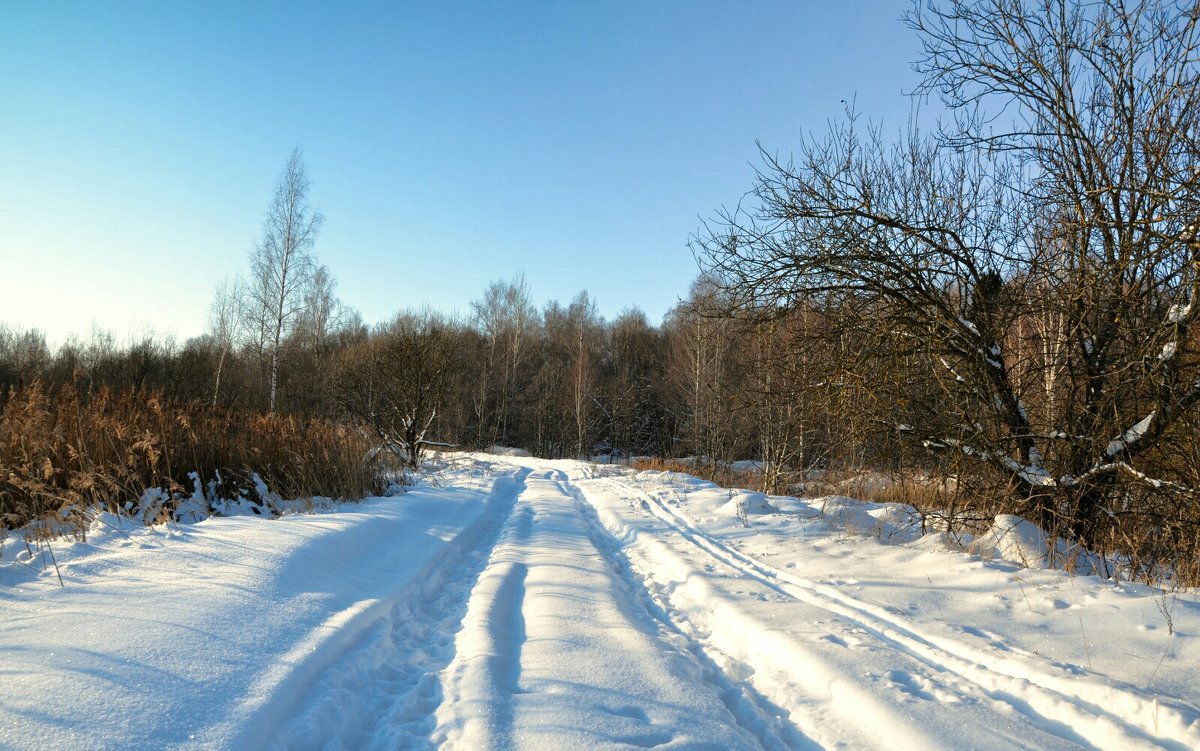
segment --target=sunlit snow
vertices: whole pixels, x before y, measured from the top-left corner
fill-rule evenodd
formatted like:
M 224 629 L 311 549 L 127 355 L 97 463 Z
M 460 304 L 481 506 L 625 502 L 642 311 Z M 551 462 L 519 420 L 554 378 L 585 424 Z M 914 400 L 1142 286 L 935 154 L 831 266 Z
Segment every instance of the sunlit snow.
M 728 489 L 685 475 L 511 455 L 445 455 L 427 483 L 399 495 L 309 515 L 222 518 L 147 529 L 108 516 L 96 521 L 87 542 L 25 547 L 17 534 L 4 541 L 0 566 L 1 748 L 172 748 L 723 749 L 1200 748 L 1200 606 L 1194 593 L 1167 593 L 1139 584 L 1064 573 L 1086 563 L 1085 553 L 1050 544 L 1038 528 L 1016 517 L 1001 517 L 978 539 L 956 538 L 906 505 L 865 503 L 841 496 L 801 499 Z

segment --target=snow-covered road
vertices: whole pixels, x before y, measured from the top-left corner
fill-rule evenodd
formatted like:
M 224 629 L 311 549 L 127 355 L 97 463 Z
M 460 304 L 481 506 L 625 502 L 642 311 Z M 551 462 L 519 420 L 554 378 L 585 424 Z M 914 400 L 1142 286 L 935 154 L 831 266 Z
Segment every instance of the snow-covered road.
M 438 712 L 439 726 L 432 739 L 437 744 L 459 749 L 664 747 L 751 748 L 754 742 L 721 703 L 721 689 L 685 645 L 671 641 L 626 579 L 621 577 L 608 550 L 577 504 L 572 485 L 562 470 L 542 468 L 529 474 L 502 536 L 470 600 L 453 661 L 445 679 L 445 700 Z
M 522 458 L 480 457 L 443 472 L 432 485 L 350 510 L 280 520 L 216 519 L 168 532 L 108 532 L 58 555 L 66 586 L 28 565 L 0 567 L 0 748 L 561 749 L 617 748 L 810 749 L 1200 748 L 1200 693 L 1193 676 L 1200 665 L 1200 609 L 1193 595 L 1159 603 L 1147 588 L 1035 571 L 915 544 L 889 545 L 851 533 L 873 524 L 876 539 L 887 526 L 865 512 L 729 492 L 685 476 Z

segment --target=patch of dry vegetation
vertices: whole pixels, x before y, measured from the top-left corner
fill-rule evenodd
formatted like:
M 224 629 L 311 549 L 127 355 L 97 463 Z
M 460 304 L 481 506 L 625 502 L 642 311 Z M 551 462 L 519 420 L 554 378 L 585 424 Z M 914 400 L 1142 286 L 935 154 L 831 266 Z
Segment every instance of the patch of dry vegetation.
M 82 533 L 88 512 L 95 509 L 121 513 L 151 489 L 160 489 L 161 496 L 176 501 L 195 497 L 198 479 L 205 502 L 241 497 L 258 499 L 253 475 L 258 475 L 270 490 L 283 498 L 325 497 L 359 499 L 370 493 L 378 473 L 364 462 L 370 444 L 360 432 L 328 421 L 227 410 L 165 398 L 161 392 L 136 389 L 117 392 L 104 386 L 90 393 L 68 384 L 52 392 L 38 382 L 10 391 L 0 403 L 0 528 L 13 529 L 37 520 L 55 519 Z M 146 518 L 146 523 L 168 520 L 173 505 L 170 501 L 158 508 L 159 518 Z
M 632 467 L 640 471 L 648 470 L 674 472 L 693 475 L 725 487 L 757 488 L 763 484 L 762 472 L 734 470 L 728 463 L 709 460 L 690 459 L 676 459 L 652 457 L 636 457 L 631 462 Z

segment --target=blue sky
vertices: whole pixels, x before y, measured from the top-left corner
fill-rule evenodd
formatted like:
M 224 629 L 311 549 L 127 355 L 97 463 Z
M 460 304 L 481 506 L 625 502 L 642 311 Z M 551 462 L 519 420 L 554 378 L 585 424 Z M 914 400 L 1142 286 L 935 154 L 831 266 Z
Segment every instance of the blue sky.
M 756 140 L 784 153 L 841 113 L 843 99 L 898 129 L 908 117 L 917 39 L 898 20 L 908 2 L 849 2 L 225 3 L 8 3 L 0 29 L 0 197 L 0 322 L 43 329 L 57 342 L 71 330 L 86 336 L 94 324 L 123 338 L 150 329 L 184 338 L 203 332 L 212 290 L 221 278 L 244 272 L 277 176 L 294 145 L 302 145 L 312 180 L 311 200 L 327 217 L 314 251 L 338 279 L 338 294 L 372 323 L 410 306 L 465 312 L 490 281 L 524 273 L 539 304 L 588 289 L 606 318 L 636 304 L 657 324 L 698 272 L 685 242 L 702 217 L 736 201 L 751 185 Z

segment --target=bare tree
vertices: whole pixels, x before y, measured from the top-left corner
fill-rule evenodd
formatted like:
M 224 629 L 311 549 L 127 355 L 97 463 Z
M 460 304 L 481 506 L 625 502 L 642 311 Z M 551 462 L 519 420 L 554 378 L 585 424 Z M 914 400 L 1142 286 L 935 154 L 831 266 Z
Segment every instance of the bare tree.
M 222 280 L 215 289 L 213 300 L 210 306 L 209 329 L 214 342 L 219 350 L 213 387 L 212 404 L 215 408 L 219 401 L 221 381 L 226 361 L 235 344 L 241 330 L 245 301 L 244 285 L 240 279 L 236 278 L 232 280 Z
M 48 370 L 52 359 L 50 350 L 46 343 L 44 334 L 36 329 L 22 331 L 12 328 L 0 321 L 0 408 L 8 395 L 9 389 L 36 379 Z
M 1054 408 L 1052 431 L 1077 437 L 1042 448 L 1058 459 L 1051 487 L 1066 503 L 1072 529 L 1087 538 L 1101 516 L 1133 510 L 1112 502 L 1120 482 L 1171 495 L 1173 484 L 1148 475 L 1158 470 L 1150 460 L 1160 442 L 1200 400 L 1195 344 L 1188 334 L 1200 314 L 1196 212 L 1200 191 L 1197 139 L 1200 129 L 1200 17 L 1193 6 L 1164 0 L 1040 3 L 1028 6 L 995 0 L 984 3 L 949 2 L 943 8 L 916 8 L 908 20 L 922 35 L 925 54 L 918 67 L 926 76 L 925 91 L 938 94 L 961 116 L 943 139 L 952 148 L 985 148 L 1011 155 L 1023 167 L 1020 190 L 1036 208 L 1044 236 L 1029 270 L 1057 304 L 1058 339 L 1051 347 L 1064 353 L 1067 398 Z M 1010 105 L 1011 127 L 983 126 L 979 109 L 997 103 Z M 1058 365 L 1047 372 L 1053 381 Z
M 670 433 L 663 397 L 666 383 L 666 348 L 661 333 L 649 324 L 643 312 L 635 308 L 625 311 L 606 328 L 605 361 L 602 389 L 607 434 L 616 455 L 627 457 L 637 454 L 666 454 L 671 450 Z
M 402 314 L 386 326 L 382 327 L 367 341 L 353 347 L 343 355 L 335 380 L 335 392 L 339 401 L 352 416 L 371 428 L 380 440 L 382 447 L 400 457 L 410 468 L 419 466 L 421 454 L 428 445 L 437 445 L 429 436 L 457 372 L 460 343 L 459 327 L 439 315 L 427 311 L 419 314 Z
M 314 347 L 331 335 L 340 327 L 347 312 L 345 307 L 335 294 L 337 283 L 327 267 L 321 263 L 313 269 L 310 282 L 304 292 L 304 300 L 303 309 L 294 327 L 309 348 Z
M 785 314 L 751 317 L 741 322 L 740 333 L 748 366 L 743 381 L 740 397 L 745 403 L 757 430 L 764 491 L 779 492 L 786 487 L 784 478 L 815 467 L 826 458 L 829 446 L 821 431 L 830 411 L 829 388 L 834 377 L 830 354 L 834 348 L 827 345 L 820 312 L 801 305 Z
M 537 320 L 528 285 L 523 275 L 518 275 L 508 282 L 494 282 L 486 289 L 482 299 L 472 303 L 476 325 L 487 341 L 487 355 L 476 398 L 478 441 L 509 441 L 514 433 L 512 423 L 519 407 L 520 393 L 528 379 L 526 371 L 527 361 L 537 334 Z
M 570 323 L 569 354 L 569 403 L 575 429 L 575 457 L 586 458 L 589 454 L 591 439 L 593 432 L 592 415 L 597 389 L 597 352 L 599 348 L 601 323 L 594 303 L 585 291 L 578 294 L 567 309 L 567 315 Z
M 1196 236 L 1200 94 L 1197 17 L 1190 7 L 1163 0 L 1036 0 L 949 0 L 917 4 L 907 20 L 922 35 L 924 87 L 917 93 L 939 95 L 958 117 L 934 138 L 912 132 L 900 144 L 888 145 L 877 128 L 862 128 L 853 115 L 824 139 L 810 139 L 793 160 L 767 154 L 748 206 L 724 213 L 695 239 L 698 253 L 711 272 L 747 306 L 781 306 L 833 294 L 856 298 L 864 331 L 874 327 L 880 353 L 905 362 L 914 398 L 897 398 L 892 425 L 934 448 L 949 450 L 1008 479 L 1018 511 L 1087 542 L 1095 542 L 1103 520 L 1144 512 L 1129 500 L 1139 492 L 1191 498 L 1198 491 L 1160 461 L 1162 444 L 1200 402 L 1200 366 L 1191 332 L 1200 313 L 1200 243 Z
M 251 255 L 252 276 L 250 282 L 249 298 L 252 304 L 252 315 L 263 338 L 263 346 L 269 351 L 270 367 L 269 410 L 275 412 L 281 344 L 305 310 L 309 301 L 306 297 L 317 268 L 311 252 L 318 231 L 323 222 L 323 216 L 309 205 L 308 196 L 310 182 L 299 146 L 292 153 L 278 181 L 273 199 L 264 221 L 263 236 Z
M 723 316 L 730 306 L 712 277 L 703 276 L 693 284 L 689 297 L 673 311 L 667 324 L 668 370 L 673 389 L 678 398 L 683 443 L 690 452 L 714 460 L 732 459 L 734 434 L 732 395 L 734 385 L 738 380 L 734 369 L 737 342 L 732 321 Z

